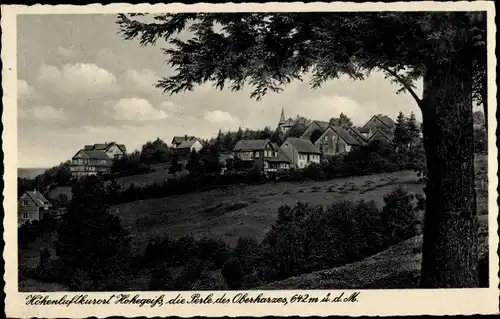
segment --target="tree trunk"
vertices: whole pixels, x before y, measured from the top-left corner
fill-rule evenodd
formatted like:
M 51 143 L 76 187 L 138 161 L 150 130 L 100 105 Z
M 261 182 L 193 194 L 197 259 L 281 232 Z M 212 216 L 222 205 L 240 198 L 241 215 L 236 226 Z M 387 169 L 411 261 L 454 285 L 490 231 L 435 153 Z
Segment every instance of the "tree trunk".
M 424 145 L 427 159 L 428 181 L 425 189 L 426 199 L 426 211 L 425 215 L 422 270 L 420 285 L 424 288 L 470 288 L 477 287 L 479 283 L 478 268 L 476 200 L 474 178 L 473 113 L 472 108 L 472 74 L 470 56 L 465 51 L 445 62 L 427 66 L 427 72 L 424 78 L 424 87 L 422 104 L 423 114 Z

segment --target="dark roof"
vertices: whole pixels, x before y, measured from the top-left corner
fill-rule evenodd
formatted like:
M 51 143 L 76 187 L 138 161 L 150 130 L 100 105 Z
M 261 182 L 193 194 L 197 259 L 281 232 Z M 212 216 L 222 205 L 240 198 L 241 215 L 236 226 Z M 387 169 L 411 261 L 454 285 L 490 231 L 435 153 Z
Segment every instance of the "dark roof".
M 109 144 L 103 143 L 97 143 L 99 144 L 94 144 L 94 148 L 92 149 L 97 150 L 107 150 Z
M 180 149 L 189 148 L 197 142 L 199 140 L 193 139 L 195 140 L 189 140 L 183 141 L 175 148 Z
M 109 156 L 103 151 L 101 150 L 89 150 L 81 149 L 77 154 L 81 152 L 83 154 L 88 158 L 90 159 L 105 160 L 110 160 Z
M 261 139 L 263 140 L 242 140 L 238 141 L 233 149 L 233 151 L 246 151 L 263 150 L 268 142 L 269 143 L 271 142 L 270 141 L 266 139 Z
M 266 161 L 275 162 L 280 162 L 291 163 L 291 161 L 290 159 L 284 152 L 276 143 L 272 143 L 274 149 L 277 150 L 279 156 L 271 158 L 266 158 Z
M 291 118 L 287 119 L 286 121 L 282 122 L 280 122 L 281 125 L 290 127 L 295 125 L 296 121 Z
M 124 152 L 126 152 L 126 146 L 123 144 L 115 144 L 119 147 L 118 148 Z
M 84 150 L 107 150 L 113 145 L 117 145 L 117 146 L 121 151 L 126 152 L 126 148 L 124 144 L 117 144 L 113 142 L 111 143 L 98 143 L 91 145 L 86 145 L 84 146 Z
M 383 131 L 379 129 L 375 131 L 369 139 L 369 141 L 375 140 L 380 138 L 381 137 L 386 140 L 389 141 L 393 140 L 392 139 L 392 135 L 388 134 L 386 134 L 388 133 Z
M 25 193 L 38 207 L 42 207 L 46 205 L 48 205 L 51 203 L 38 191 L 26 191 Z
M 363 127 L 364 127 L 374 118 L 378 119 L 381 123 L 385 125 L 387 128 L 392 129 L 394 128 L 395 124 L 394 120 L 387 116 L 385 115 L 379 114 L 373 116 L 370 119 Z
M 348 131 L 349 134 L 361 144 L 365 142 L 366 142 L 366 140 L 365 138 L 359 130 L 353 127 L 349 127 L 347 131 Z
M 370 133 L 371 128 L 369 127 L 362 127 L 361 129 L 360 127 L 358 131 L 361 133 Z
M 361 144 L 344 129 L 339 126 L 330 126 L 338 135 L 341 138 L 349 145 L 358 145 Z
M 393 128 L 395 125 L 395 121 L 393 120 L 389 116 L 383 115 L 377 115 L 377 116 L 379 119 L 380 120 L 390 128 Z
M 314 123 L 315 123 L 320 127 L 323 132 L 327 130 L 330 125 L 329 122 L 323 121 L 314 121 Z
M 184 142 L 182 141 L 186 141 L 196 139 L 196 137 L 192 136 L 174 136 L 174 138 L 172 140 L 172 144 L 178 144 Z
M 308 139 L 296 138 L 290 138 L 290 137 L 286 139 L 285 143 L 287 142 L 293 146 L 297 151 L 302 153 L 317 154 L 321 154 L 320 150 L 309 140 Z
M 321 121 L 315 121 L 311 122 L 304 133 L 300 138 L 305 139 L 310 139 L 311 136 L 314 131 L 309 132 L 309 128 L 313 125 L 315 125 L 319 127 L 319 130 L 321 130 L 321 133 L 325 133 L 323 132 L 328 128 L 329 124 L 329 122 Z

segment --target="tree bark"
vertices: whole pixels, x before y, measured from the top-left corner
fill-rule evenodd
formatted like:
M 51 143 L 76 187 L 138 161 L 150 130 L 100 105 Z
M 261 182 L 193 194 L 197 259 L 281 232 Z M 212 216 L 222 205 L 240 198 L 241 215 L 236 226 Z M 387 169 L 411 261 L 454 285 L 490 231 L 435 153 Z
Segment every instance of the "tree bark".
M 424 146 L 427 160 L 428 180 L 425 190 L 426 198 L 426 208 L 424 230 L 422 267 L 420 286 L 424 288 L 473 288 L 479 285 L 478 267 L 476 202 L 474 172 L 473 121 L 472 98 L 472 70 L 469 53 L 462 52 L 444 62 L 428 64 L 424 82 L 424 87 L 422 104 L 423 120 Z

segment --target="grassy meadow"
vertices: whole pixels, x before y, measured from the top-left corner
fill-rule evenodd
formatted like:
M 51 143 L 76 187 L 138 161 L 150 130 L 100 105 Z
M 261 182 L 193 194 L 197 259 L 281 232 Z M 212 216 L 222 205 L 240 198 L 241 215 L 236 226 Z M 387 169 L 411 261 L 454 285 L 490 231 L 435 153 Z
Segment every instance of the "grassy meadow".
M 414 171 L 401 171 L 401 172 L 337 179 L 326 181 L 308 181 L 300 183 L 272 183 L 251 186 L 239 185 L 226 188 L 155 199 L 142 200 L 113 206 L 110 211 L 120 217 L 124 226 L 130 231 L 133 241 L 133 255 L 141 255 L 150 239 L 167 236 L 177 238 L 190 233 L 197 239 L 205 236 L 224 239 L 231 246 L 235 245 L 239 237 L 249 236 L 261 241 L 276 220 L 278 208 L 283 205 L 294 205 L 297 201 L 326 206 L 336 201 L 345 200 L 356 200 L 375 201 L 380 208 L 383 204 L 383 196 L 401 185 L 410 193 L 423 194 L 423 186 Z M 292 288 L 334 288 L 362 286 L 372 282 L 375 286 L 378 280 L 391 280 L 397 276 L 401 282 L 415 280 L 419 272 L 421 253 L 421 237 L 416 237 L 362 261 L 341 267 L 292 278 L 263 288 L 267 289 Z M 487 156 L 475 158 L 477 201 L 480 224 L 481 251 L 487 254 L 487 211 Z M 55 231 L 36 240 L 26 248 L 18 250 L 19 264 L 23 267 L 35 267 L 38 263 L 40 249 L 49 248 L 54 256 L 53 244 L 57 238 Z M 23 291 L 41 291 L 52 283 L 42 283 L 29 279 L 19 283 Z M 131 178 L 147 180 L 146 176 L 140 175 Z M 163 170 L 152 174 L 166 174 Z
M 140 252 L 145 246 L 148 240 L 158 236 L 180 237 L 190 232 L 195 238 L 207 236 L 225 239 L 230 245 L 236 243 L 238 237 L 247 236 L 254 237 L 260 241 L 275 222 L 279 206 L 293 205 L 298 201 L 326 206 L 336 201 L 362 199 L 368 201 L 373 200 L 382 207 L 384 195 L 398 186 L 402 186 L 412 193 L 424 193 L 415 172 L 404 171 L 395 173 L 374 175 L 318 182 L 310 181 L 299 183 L 281 183 L 250 186 L 233 186 L 228 188 L 156 199 L 143 200 L 114 206 L 111 211 L 119 215 L 124 226 L 130 230 L 135 246 Z

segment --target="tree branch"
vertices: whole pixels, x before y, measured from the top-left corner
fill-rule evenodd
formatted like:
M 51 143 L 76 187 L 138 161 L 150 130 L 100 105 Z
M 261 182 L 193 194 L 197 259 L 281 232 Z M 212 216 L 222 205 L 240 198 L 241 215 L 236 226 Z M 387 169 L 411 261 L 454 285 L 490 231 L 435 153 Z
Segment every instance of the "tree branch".
M 379 66 L 379 68 L 387 72 L 394 77 L 395 77 L 398 82 L 407 90 L 416 101 L 419 107 L 422 109 L 421 101 L 422 103 L 422 101 L 417 95 L 413 89 L 409 84 L 405 82 L 403 78 L 394 71 L 389 68 L 383 67 L 384 66 Z

